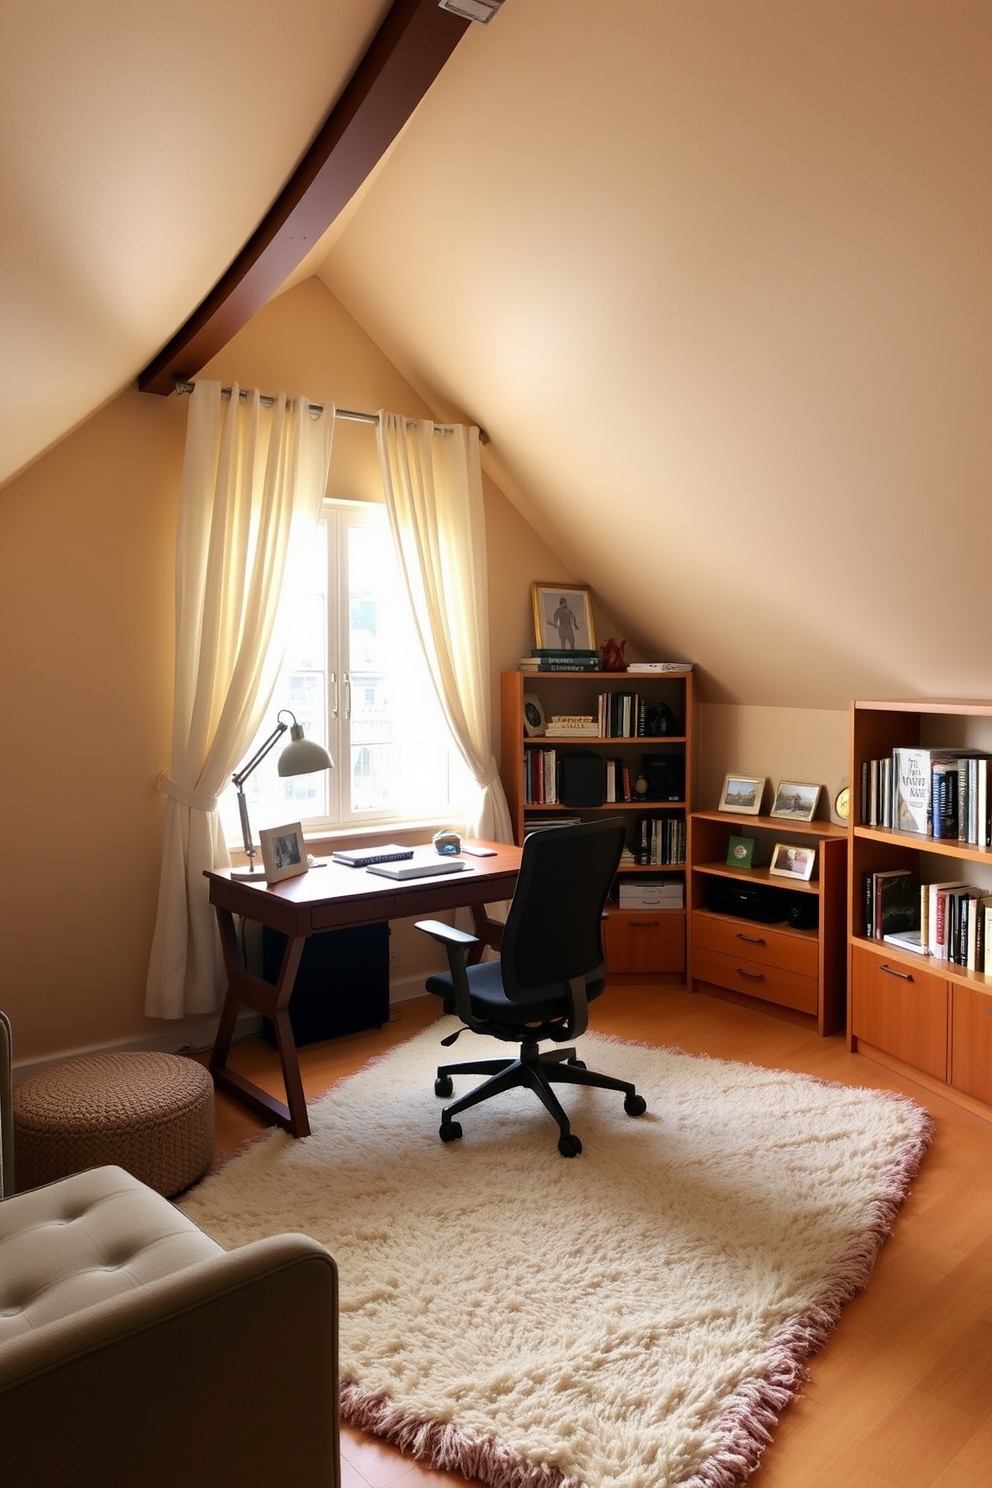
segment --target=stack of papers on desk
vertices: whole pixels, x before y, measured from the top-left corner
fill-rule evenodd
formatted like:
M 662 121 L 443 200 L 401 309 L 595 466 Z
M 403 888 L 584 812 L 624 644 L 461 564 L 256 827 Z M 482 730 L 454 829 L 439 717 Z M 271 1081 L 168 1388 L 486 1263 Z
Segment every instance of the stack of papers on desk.
M 455 856 L 444 856 L 437 854 L 433 848 L 415 849 L 410 860 L 376 864 L 371 864 L 366 868 L 367 872 L 398 880 L 453 873 L 464 870 L 466 865 L 463 859 Z

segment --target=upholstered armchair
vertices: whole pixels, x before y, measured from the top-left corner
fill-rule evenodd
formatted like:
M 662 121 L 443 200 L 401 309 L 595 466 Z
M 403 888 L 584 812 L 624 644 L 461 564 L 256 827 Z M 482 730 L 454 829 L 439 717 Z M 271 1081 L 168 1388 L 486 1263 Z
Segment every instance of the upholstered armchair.
M 175 1484 L 269 1488 L 283 1482 L 299 1488 L 340 1488 L 337 1400 L 337 1280 L 334 1262 L 325 1249 L 303 1235 L 281 1235 L 226 1253 L 162 1197 L 118 1167 L 97 1168 L 21 1194 L 11 1194 L 15 1155 L 11 1134 L 9 1025 L 0 1013 L 0 1474 L 5 1488 L 63 1483 L 82 1488 L 175 1488 Z

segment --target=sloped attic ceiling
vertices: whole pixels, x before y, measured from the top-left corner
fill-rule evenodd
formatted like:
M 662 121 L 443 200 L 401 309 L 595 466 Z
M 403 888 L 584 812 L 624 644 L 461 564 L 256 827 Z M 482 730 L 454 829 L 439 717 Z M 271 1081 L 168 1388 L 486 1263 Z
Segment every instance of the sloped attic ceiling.
M 698 663 L 709 697 L 791 706 L 842 708 L 851 695 L 990 694 L 986 628 L 992 236 L 992 0 L 658 0 L 508 0 L 490 26 L 471 28 L 372 183 L 306 262 L 441 414 L 466 414 L 490 431 L 489 470 L 644 653 L 689 656 Z M 388 7 L 365 0 L 304 1 L 288 27 L 252 1 L 174 5 L 158 16 L 113 0 L 86 16 L 64 3 L 37 4 L 10 22 L 0 65 L 5 201 L 14 203 L 2 272 L 6 341 L 2 458 L 11 471 L 129 382 L 211 286 L 283 183 Z

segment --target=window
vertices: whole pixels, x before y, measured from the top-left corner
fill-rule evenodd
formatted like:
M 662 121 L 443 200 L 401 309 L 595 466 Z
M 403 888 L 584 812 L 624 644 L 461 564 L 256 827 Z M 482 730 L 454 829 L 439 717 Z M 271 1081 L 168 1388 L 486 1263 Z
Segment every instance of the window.
M 281 779 L 277 773 L 278 744 L 244 786 L 253 829 L 301 819 L 307 831 L 416 819 L 462 818 L 474 786 L 444 721 L 423 657 L 396 560 L 384 506 L 327 502 L 297 599 L 282 674 L 256 739 L 243 754 L 246 760 L 271 732 L 279 709 L 289 709 L 304 727 L 306 737 L 327 745 L 336 768 L 313 775 Z M 242 842 L 235 790 L 231 786 L 221 797 L 220 812 L 230 842 Z

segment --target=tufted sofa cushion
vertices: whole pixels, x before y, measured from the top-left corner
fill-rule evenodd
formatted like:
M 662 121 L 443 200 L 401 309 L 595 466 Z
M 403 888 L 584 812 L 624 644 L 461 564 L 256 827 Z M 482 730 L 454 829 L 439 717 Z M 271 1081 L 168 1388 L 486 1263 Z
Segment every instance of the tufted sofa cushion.
M 222 1249 L 169 1203 L 118 1167 L 105 1167 L 72 1176 L 53 1185 L 17 1195 L 0 1204 L 0 1346 L 16 1336 L 172 1274 L 205 1259 L 222 1254 Z

